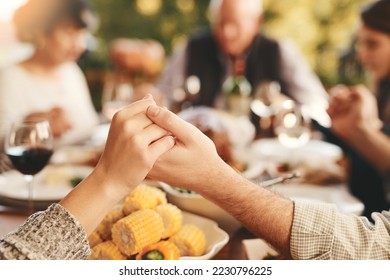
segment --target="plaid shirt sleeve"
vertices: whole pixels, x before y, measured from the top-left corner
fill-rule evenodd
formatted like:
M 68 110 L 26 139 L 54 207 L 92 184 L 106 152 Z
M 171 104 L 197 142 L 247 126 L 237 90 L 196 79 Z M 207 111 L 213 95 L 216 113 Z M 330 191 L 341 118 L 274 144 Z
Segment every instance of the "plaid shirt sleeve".
M 295 202 L 294 219 L 292 229 L 290 248 L 293 259 L 315 259 L 319 260 L 336 259 L 390 259 L 390 212 L 374 213 L 372 215 L 374 223 L 370 223 L 367 218 L 350 215 L 340 214 L 334 205 L 303 202 Z

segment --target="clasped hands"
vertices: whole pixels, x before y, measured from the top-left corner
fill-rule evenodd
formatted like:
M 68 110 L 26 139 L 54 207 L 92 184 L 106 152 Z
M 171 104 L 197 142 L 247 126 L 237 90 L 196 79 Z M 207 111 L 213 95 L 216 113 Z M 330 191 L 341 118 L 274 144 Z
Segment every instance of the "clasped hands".
M 375 97 L 365 86 L 361 85 L 350 87 L 340 85 L 330 89 L 330 103 L 327 111 L 332 120 L 332 130 L 344 139 L 350 142 L 355 137 L 362 133 L 366 133 L 373 130 L 378 130 L 382 128 L 382 123 L 378 116 L 378 111 Z
M 197 128 L 181 119 L 173 113 L 162 107 L 158 107 L 152 97 L 148 95 L 143 99 L 133 103 L 116 113 L 112 120 L 105 148 L 100 160 L 95 169 L 94 173 L 99 173 L 99 177 L 112 192 L 121 192 L 117 195 L 125 195 L 141 182 L 147 176 L 156 180 L 161 180 L 173 185 L 196 189 L 198 184 L 215 176 L 217 172 L 227 167 L 224 161 L 218 156 L 214 143 Z

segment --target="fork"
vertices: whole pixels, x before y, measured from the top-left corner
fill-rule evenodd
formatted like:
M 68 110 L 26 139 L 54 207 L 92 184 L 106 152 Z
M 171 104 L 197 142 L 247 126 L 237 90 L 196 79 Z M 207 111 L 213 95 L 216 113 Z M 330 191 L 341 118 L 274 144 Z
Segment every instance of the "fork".
M 259 182 L 258 184 L 262 187 L 264 188 L 268 188 L 273 186 L 277 184 L 284 183 L 295 178 L 299 178 L 300 176 L 299 172 L 295 171 L 296 172 L 291 173 L 281 176 L 271 179 Z

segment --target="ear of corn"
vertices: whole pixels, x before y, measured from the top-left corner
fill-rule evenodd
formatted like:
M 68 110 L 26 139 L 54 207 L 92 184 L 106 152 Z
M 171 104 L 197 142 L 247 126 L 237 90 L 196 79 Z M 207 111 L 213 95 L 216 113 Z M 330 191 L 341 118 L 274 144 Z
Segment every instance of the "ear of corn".
M 138 253 L 145 246 L 158 242 L 162 238 L 164 231 L 164 226 L 162 218 L 156 211 L 149 209 L 142 209 L 144 210 L 139 210 L 121 219 L 114 224 L 112 228 L 112 236 L 113 240 L 117 245 L 122 253 L 128 256 Z
M 92 248 L 92 251 L 91 255 L 89 259 L 92 260 L 126 260 L 127 258 L 128 257 L 123 254 L 122 254 L 117 246 L 113 241 L 109 240 L 99 244 Z
M 159 213 L 163 220 L 164 226 L 164 230 L 163 239 L 167 238 L 171 236 L 175 233 L 179 231 L 182 225 L 183 218 L 182 211 L 176 206 L 172 204 L 166 203 L 168 204 L 164 204 L 157 206 L 155 210 Z
M 160 241 L 160 242 L 146 246 L 137 254 L 136 259 L 139 260 L 175 260 L 179 259 L 180 255 L 180 252 L 177 246 L 173 243 L 169 241 Z
M 103 241 L 103 240 L 100 236 L 96 231 L 93 231 L 88 237 L 88 239 L 90 247 L 91 248 L 95 247 L 96 245 L 102 243 Z
M 150 186 L 142 184 L 138 186 L 125 198 L 124 202 L 123 211 L 125 215 L 128 215 L 135 211 L 142 209 L 154 209 L 158 205 L 167 203 L 166 193 L 155 187 Z
M 99 234 L 103 241 L 110 240 L 111 240 L 111 229 L 113 225 L 114 224 L 120 219 L 124 217 L 124 214 L 122 210 L 122 205 L 118 205 L 112 209 L 104 218 L 97 227 L 95 231 Z
M 198 227 L 192 224 L 186 224 L 176 233 L 168 240 L 176 244 L 180 251 L 180 256 L 201 256 L 205 252 L 206 246 L 206 239 L 204 234 L 202 230 Z

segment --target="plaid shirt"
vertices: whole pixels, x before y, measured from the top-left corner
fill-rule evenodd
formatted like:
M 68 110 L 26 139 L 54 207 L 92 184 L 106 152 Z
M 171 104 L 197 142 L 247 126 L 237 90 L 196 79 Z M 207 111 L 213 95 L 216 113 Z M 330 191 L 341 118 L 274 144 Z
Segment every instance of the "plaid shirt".
M 319 260 L 342 259 L 390 259 L 390 211 L 385 211 L 372 214 L 374 224 L 370 223 L 367 218 L 353 215 L 347 215 L 338 213 L 335 206 L 324 204 L 313 204 L 305 202 L 295 202 L 294 219 L 292 229 L 290 248 L 293 259 L 315 259 Z

